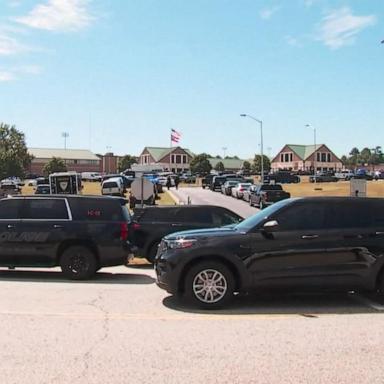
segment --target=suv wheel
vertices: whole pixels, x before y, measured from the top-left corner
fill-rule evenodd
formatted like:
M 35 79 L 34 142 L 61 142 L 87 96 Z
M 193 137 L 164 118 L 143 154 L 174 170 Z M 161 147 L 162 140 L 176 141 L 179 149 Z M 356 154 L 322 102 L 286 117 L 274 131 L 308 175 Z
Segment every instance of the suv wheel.
M 147 261 L 153 264 L 156 256 L 159 244 L 159 242 L 155 242 L 150 248 L 145 258 L 146 258 Z
M 87 279 L 93 276 L 98 268 L 98 265 L 94 254 L 87 247 L 81 246 L 71 246 L 65 250 L 61 256 L 60 261 L 60 266 L 62 271 L 65 276 L 69 278 L 74 280 L 78 280 Z
M 233 297 L 235 282 L 233 275 L 229 269 L 221 263 L 212 261 L 213 262 L 202 262 L 192 267 L 187 273 L 185 291 L 186 298 L 193 304 L 205 309 L 214 309 L 219 308 L 230 302 Z

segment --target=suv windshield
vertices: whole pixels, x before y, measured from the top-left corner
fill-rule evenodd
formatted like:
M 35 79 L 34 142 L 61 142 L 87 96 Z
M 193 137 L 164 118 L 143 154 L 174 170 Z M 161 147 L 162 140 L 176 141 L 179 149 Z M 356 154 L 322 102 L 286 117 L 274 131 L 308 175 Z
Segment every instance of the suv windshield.
M 292 201 L 297 199 L 286 199 L 288 200 L 283 200 L 276 203 L 270 206 L 265 209 L 260 211 L 254 215 L 246 219 L 234 227 L 236 231 L 244 232 L 248 232 L 259 225 L 265 220 L 283 207 L 292 203 Z

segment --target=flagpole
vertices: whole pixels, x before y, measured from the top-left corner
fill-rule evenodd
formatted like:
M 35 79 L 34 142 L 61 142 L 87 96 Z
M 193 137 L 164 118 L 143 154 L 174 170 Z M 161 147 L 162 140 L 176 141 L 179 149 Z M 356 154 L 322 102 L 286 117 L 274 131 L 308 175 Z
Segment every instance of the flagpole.
M 172 144 L 172 129 L 171 127 L 170 134 L 170 146 L 169 161 L 169 172 L 171 172 L 171 160 Z

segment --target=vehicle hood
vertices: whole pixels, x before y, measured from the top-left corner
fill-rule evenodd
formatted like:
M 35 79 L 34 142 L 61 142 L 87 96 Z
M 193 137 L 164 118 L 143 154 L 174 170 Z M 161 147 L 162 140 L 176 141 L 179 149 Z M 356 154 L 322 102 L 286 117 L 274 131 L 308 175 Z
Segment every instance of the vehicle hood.
M 227 226 L 225 227 L 212 228 L 206 229 L 192 230 L 182 231 L 170 234 L 165 237 L 166 240 L 173 240 L 182 238 L 187 239 L 203 239 L 207 237 L 217 237 L 232 236 L 238 232 L 231 226 Z

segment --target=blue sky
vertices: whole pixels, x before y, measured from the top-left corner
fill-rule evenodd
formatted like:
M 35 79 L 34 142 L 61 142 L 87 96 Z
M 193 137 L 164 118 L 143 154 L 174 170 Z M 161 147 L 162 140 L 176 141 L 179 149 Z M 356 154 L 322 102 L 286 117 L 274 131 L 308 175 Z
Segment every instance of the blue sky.
M 259 125 L 250 119 L 240 118 L 239 113 L 251 114 L 264 122 L 264 152 L 273 155 L 286 143 L 309 144 L 313 143 L 313 131 L 306 124 L 316 127 L 318 142 L 326 143 L 339 155 L 345 154 L 353 147 L 384 145 L 384 44 L 379 44 L 384 38 L 384 0 L 278 0 L 274 1 L 246 0 L 0 0 L 0 121 L 15 125 L 26 134 L 28 146 L 37 147 L 63 147 L 62 131 L 70 134 L 67 144 L 71 148 L 91 148 L 94 152 L 103 153 L 110 149 L 117 154 L 139 154 L 144 146 L 169 146 L 171 127 L 182 133 L 181 145 L 197 153 L 223 154 L 223 147 L 227 147 L 226 154 L 249 158 L 259 151 Z

